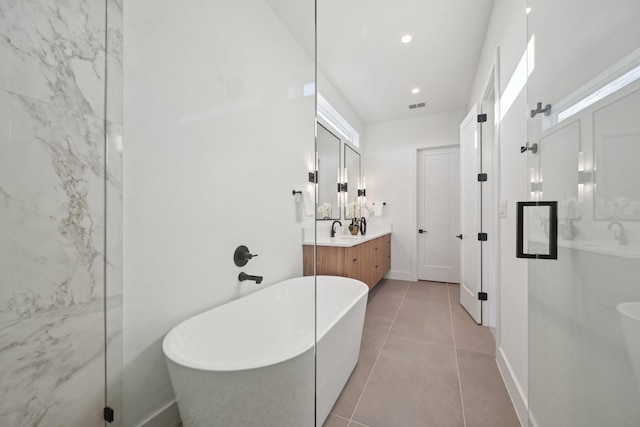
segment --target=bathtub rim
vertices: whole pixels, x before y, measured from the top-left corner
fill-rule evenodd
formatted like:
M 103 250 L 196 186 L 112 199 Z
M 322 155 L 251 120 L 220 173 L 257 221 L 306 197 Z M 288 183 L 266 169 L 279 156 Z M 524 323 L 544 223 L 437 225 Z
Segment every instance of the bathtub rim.
M 242 297 L 225 303 L 187 318 L 173 327 L 163 338 L 162 347 L 164 356 L 174 363 L 183 367 L 204 372 L 232 372 L 245 371 L 262 368 L 285 362 L 301 355 L 313 348 L 336 323 L 363 298 L 368 298 L 369 287 L 364 283 L 356 279 L 340 276 L 318 275 L 320 276 L 301 276 L 284 280 Z M 329 322 L 322 334 L 318 336 L 317 325 L 317 296 L 315 301 L 314 322 L 314 329 L 313 334 L 315 338 L 289 352 L 285 353 L 276 360 L 263 360 L 248 364 L 242 367 L 232 366 L 226 367 L 213 364 L 205 364 L 184 358 L 173 350 L 170 345 L 171 337 L 179 332 L 185 325 L 210 312 L 235 303 L 244 298 L 255 297 L 262 292 L 273 291 L 272 287 L 281 285 L 288 282 L 298 281 L 315 277 L 314 287 L 324 278 L 343 281 L 361 287 L 361 291 Z

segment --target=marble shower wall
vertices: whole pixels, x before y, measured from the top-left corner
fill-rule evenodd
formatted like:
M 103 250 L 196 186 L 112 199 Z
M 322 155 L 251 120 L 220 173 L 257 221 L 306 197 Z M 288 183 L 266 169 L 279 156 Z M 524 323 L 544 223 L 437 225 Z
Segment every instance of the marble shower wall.
M 0 190 L 0 396 L 0 426 L 103 426 L 102 408 L 105 404 L 105 353 L 107 358 L 109 404 L 118 408 L 121 384 L 122 234 L 122 129 L 121 87 L 122 5 L 121 0 L 67 0 L 54 2 L 42 0 L 3 0 L 0 4 Z M 105 306 L 108 346 L 105 350 Z

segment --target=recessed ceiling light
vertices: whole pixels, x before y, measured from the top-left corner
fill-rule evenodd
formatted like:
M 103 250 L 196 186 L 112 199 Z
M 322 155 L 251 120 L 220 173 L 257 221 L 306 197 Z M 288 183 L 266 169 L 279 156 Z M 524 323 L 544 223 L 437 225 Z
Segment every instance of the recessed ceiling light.
M 416 94 L 420 92 L 420 88 L 415 88 L 411 90 L 411 93 Z
M 401 42 L 407 44 L 405 43 L 409 43 L 412 39 L 412 36 L 410 34 L 406 34 L 401 38 Z

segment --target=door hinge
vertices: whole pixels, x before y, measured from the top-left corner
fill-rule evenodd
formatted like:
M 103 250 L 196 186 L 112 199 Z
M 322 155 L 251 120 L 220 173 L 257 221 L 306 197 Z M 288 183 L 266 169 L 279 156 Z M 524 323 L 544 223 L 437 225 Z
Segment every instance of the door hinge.
M 481 241 L 486 241 L 488 240 L 488 236 L 487 233 L 478 233 L 478 240 Z
M 487 114 L 479 114 L 477 117 L 478 124 L 479 123 L 483 123 L 487 121 Z
M 104 420 L 110 423 L 114 421 L 114 411 L 113 409 L 109 407 L 105 407 L 103 411 Z
M 487 173 L 479 173 L 477 178 L 478 182 L 486 182 L 488 180 L 488 176 Z
M 488 294 L 485 292 L 478 292 L 478 300 L 483 301 L 487 301 L 488 299 Z

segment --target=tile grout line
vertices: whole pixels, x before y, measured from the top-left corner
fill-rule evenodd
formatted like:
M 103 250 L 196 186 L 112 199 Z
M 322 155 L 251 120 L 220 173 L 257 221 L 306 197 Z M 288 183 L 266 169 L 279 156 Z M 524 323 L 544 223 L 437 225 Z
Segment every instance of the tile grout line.
M 339 415 L 332 412 L 331 411 L 327 419 L 332 416 L 345 420 L 349 422 L 351 422 L 352 421 L 348 418 L 346 418 L 344 417 Z M 326 421 L 325 422 L 326 424 Z
M 453 322 L 453 317 L 451 303 L 451 297 L 450 293 L 449 284 L 447 284 L 447 292 L 449 303 L 449 310 L 451 323 L 453 344 L 454 344 L 454 350 L 455 360 L 459 386 L 461 406 L 463 419 L 463 425 L 466 427 L 466 416 L 464 408 L 464 401 L 462 391 L 462 385 L 458 360 L 458 349 L 456 344 L 455 333 Z
M 356 404 L 350 418 L 350 422 L 354 422 L 360 424 L 362 424 L 358 422 L 353 420 L 353 416 L 354 416 L 358 406 L 374 371 L 380 356 L 390 334 L 390 332 L 401 308 L 410 287 L 412 283 L 411 281 L 404 294 L 392 321 L 386 334 L 384 340 L 373 365 L 372 366 L 371 370 Z

